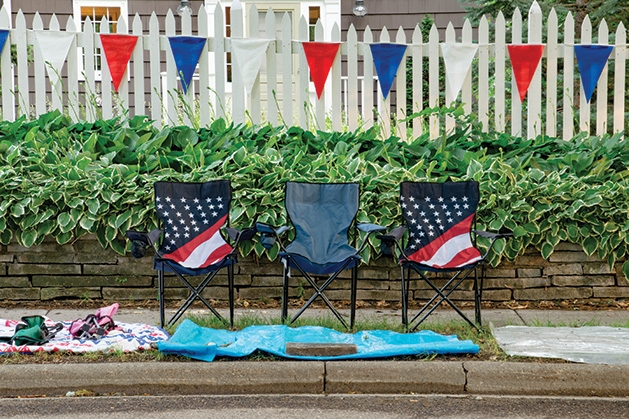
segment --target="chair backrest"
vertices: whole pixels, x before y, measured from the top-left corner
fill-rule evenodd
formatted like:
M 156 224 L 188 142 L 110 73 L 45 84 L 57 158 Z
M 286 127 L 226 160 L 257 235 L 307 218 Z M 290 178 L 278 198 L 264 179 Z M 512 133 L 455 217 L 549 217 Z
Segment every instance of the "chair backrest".
M 232 197 L 230 182 L 226 180 L 218 180 L 202 183 L 156 182 L 154 186 L 156 211 L 163 224 L 164 234 L 159 253 L 163 258 L 171 260 L 187 268 L 195 269 L 206 267 L 219 262 L 233 249 L 223 238 L 219 230 L 228 223 L 228 217 Z
M 359 205 L 359 185 L 355 183 L 344 183 L 334 184 L 287 182 L 286 187 L 285 205 L 289 217 L 295 229 L 295 238 L 288 248 L 292 252 L 298 253 L 313 262 L 322 264 L 336 262 L 346 257 L 348 252 L 351 248 L 348 243 L 348 233 L 358 211 Z
M 477 182 L 472 181 L 439 183 L 433 182 L 403 182 L 400 187 L 400 203 L 404 218 L 409 230 L 408 242 L 405 253 L 410 260 L 439 269 L 452 269 L 474 263 L 481 259 L 480 252 L 475 248 L 471 237 L 471 233 L 479 200 L 479 186 Z

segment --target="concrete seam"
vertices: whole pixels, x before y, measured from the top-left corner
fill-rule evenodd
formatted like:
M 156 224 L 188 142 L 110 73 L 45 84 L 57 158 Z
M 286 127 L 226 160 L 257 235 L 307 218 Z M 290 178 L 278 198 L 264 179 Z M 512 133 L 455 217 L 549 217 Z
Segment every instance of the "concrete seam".
M 327 394 L 327 362 L 323 362 L 323 394 Z
M 465 381 L 464 379 L 463 393 L 467 393 L 468 391 L 468 371 L 465 367 L 465 363 L 463 363 L 461 364 L 464 374 Z

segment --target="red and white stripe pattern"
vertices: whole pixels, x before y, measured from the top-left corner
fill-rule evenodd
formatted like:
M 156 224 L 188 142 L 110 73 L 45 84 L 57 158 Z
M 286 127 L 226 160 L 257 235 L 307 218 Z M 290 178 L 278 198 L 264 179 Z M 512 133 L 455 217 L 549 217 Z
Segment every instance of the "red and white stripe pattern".
M 220 194 L 220 189 L 214 188 L 215 195 L 207 196 L 203 194 L 203 184 L 183 184 L 178 187 L 156 188 L 156 209 L 159 216 L 164 221 L 164 239 L 161 247 L 162 257 L 173 261 L 186 268 L 193 269 L 204 268 L 217 263 L 224 259 L 233 249 L 223 238 L 219 230 L 227 223 L 229 208 L 229 197 Z
M 405 183 L 402 188 L 401 203 L 403 213 L 409 227 L 409 242 L 405 251 L 409 260 L 438 269 L 454 269 L 475 263 L 482 258 L 481 254 L 473 245 L 470 234 L 478 201 L 478 196 L 476 184 L 469 182 L 453 182 L 449 183 Z

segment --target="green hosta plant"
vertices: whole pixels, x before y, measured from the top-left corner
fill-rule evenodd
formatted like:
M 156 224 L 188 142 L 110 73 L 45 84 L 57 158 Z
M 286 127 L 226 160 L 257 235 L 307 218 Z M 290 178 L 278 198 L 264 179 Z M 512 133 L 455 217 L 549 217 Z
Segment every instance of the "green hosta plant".
M 588 255 L 595 255 L 611 264 L 627 258 L 629 147 L 622 136 L 589 137 L 581 135 L 570 141 L 541 137 L 529 140 L 496 133 L 484 133 L 474 119 L 457 108 L 427 110 L 410 118 L 451 115 L 458 119 L 456 130 L 433 141 L 425 135 L 405 143 L 395 137 L 380 139 L 377 128 L 352 132 L 311 131 L 296 127 L 234 125 L 220 119 L 198 130 L 183 126 L 156 129 L 148 119 L 140 117 L 76 123 L 54 111 L 37 119 L 0 122 L 0 241 L 5 244 L 14 239 L 26 247 L 38 244 L 51 235 L 61 244 L 70 243 L 85 234 L 95 234 L 102 245 L 123 254 L 129 248 L 123 234 L 129 228 L 149 230 L 157 226 L 153 204 L 153 182 L 161 180 L 200 181 L 221 178 L 231 179 L 234 195 L 230 218 L 233 225 L 246 226 L 257 220 L 278 225 L 288 223 L 283 203 L 285 181 L 360 182 L 362 199 L 357 221 L 391 226 L 401 221 L 398 200 L 400 181 L 434 181 L 474 179 L 480 183 L 482 196 L 477 218 L 480 227 L 495 231 L 507 228 L 515 234 L 511 240 L 499 241 L 490 258 L 494 266 L 503 257 L 514 259 L 532 245 L 548 258 L 560 241 L 579 244 Z M 276 258 L 277 248 L 267 251 L 255 240 L 242 247 L 243 253 Z M 378 239 L 373 239 L 363 255 L 367 261 L 377 255 Z

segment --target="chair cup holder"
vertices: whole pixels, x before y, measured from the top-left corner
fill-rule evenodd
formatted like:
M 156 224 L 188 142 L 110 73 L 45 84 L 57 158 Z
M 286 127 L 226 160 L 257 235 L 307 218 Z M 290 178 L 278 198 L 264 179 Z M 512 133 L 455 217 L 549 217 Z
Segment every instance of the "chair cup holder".
M 276 238 L 272 235 L 267 234 L 263 233 L 260 237 L 260 242 L 265 249 L 270 249 L 274 246 L 276 242 Z

